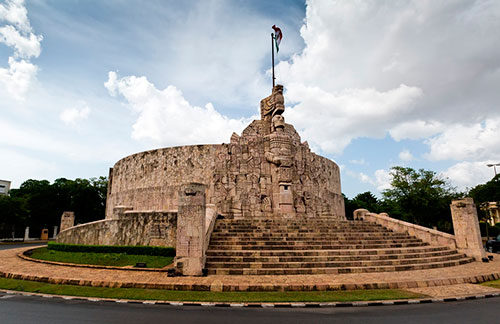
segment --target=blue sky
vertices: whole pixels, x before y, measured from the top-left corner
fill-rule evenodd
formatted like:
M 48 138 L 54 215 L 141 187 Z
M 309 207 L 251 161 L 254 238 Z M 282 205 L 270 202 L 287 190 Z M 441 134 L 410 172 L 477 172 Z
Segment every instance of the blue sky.
M 332 159 L 341 166 L 343 192 L 350 197 L 365 191 L 379 192 L 389 186 L 391 166 L 399 165 L 434 170 L 461 190 L 491 179 L 494 171 L 485 164 L 500 162 L 500 45 L 496 31 L 500 30 L 500 3 L 496 1 L 306 1 L 98 1 L 0 0 L 0 179 L 13 180 L 13 188 L 28 179 L 85 178 L 107 175 L 109 167 L 126 155 L 149 149 L 177 145 L 229 142 L 232 131 L 240 132 L 258 113 L 259 100 L 270 93 L 270 27 L 275 24 L 282 28 L 284 36 L 277 59 L 277 79 L 285 86 L 286 121 L 293 124 L 315 152 Z

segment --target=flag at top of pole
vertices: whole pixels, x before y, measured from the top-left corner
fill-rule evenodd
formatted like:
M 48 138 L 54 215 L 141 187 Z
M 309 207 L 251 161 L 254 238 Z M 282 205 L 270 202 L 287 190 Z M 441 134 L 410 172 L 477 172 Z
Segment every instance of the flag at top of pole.
M 273 29 L 275 33 L 271 33 L 271 39 L 272 59 L 272 79 L 273 89 L 275 85 L 275 81 L 274 64 L 274 44 L 276 47 L 276 51 L 278 54 L 279 50 L 279 45 L 282 39 L 282 33 L 280 28 L 279 28 L 275 25 L 273 25 L 272 28 Z
M 275 32 L 274 41 L 275 39 L 276 52 L 279 52 L 279 45 L 282 39 L 282 33 L 280 28 L 275 25 L 272 26 L 272 27 Z

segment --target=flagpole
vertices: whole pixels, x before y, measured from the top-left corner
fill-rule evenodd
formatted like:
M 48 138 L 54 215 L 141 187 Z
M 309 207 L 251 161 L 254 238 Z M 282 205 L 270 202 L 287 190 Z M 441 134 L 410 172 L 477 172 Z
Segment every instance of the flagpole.
M 275 34 L 271 33 L 271 39 L 272 57 L 272 79 L 273 89 L 275 86 L 275 80 L 274 63 L 274 45 L 273 43 L 274 39 L 274 35 Z

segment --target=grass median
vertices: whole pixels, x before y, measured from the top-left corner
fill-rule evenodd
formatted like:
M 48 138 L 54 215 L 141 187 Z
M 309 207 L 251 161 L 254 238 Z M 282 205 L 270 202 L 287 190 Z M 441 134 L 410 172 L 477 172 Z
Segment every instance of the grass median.
M 137 263 L 146 263 L 147 268 L 162 268 L 172 263 L 173 257 L 142 255 L 137 255 L 122 253 L 106 253 L 84 252 L 69 252 L 53 250 L 43 247 L 45 248 L 34 249 L 30 257 L 36 259 L 68 263 L 85 264 L 95 265 L 114 266 L 120 267 L 129 266 L 133 266 Z
M 341 291 L 288 292 L 218 292 L 196 291 L 177 291 L 153 289 L 120 288 L 95 287 L 51 284 L 39 282 L 5 278 L 0 278 L 0 288 L 10 290 L 48 294 L 119 299 L 142 300 L 185 301 L 214 302 L 340 302 L 408 299 L 423 298 L 428 296 L 401 290 L 389 289 Z
M 481 283 L 481 285 L 490 287 L 500 289 L 500 280 L 496 280 L 492 281 L 488 281 L 483 283 Z

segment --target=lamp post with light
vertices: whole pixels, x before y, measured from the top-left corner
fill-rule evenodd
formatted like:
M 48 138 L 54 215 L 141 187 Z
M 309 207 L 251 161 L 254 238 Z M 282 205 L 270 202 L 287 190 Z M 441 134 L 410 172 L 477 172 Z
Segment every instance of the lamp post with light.
M 494 169 L 495 175 L 496 177 L 497 173 L 496 166 L 500 166 L 500 163 L 495 163 L 497 164 L 487 164 L 487 167 L 493 167 Z

